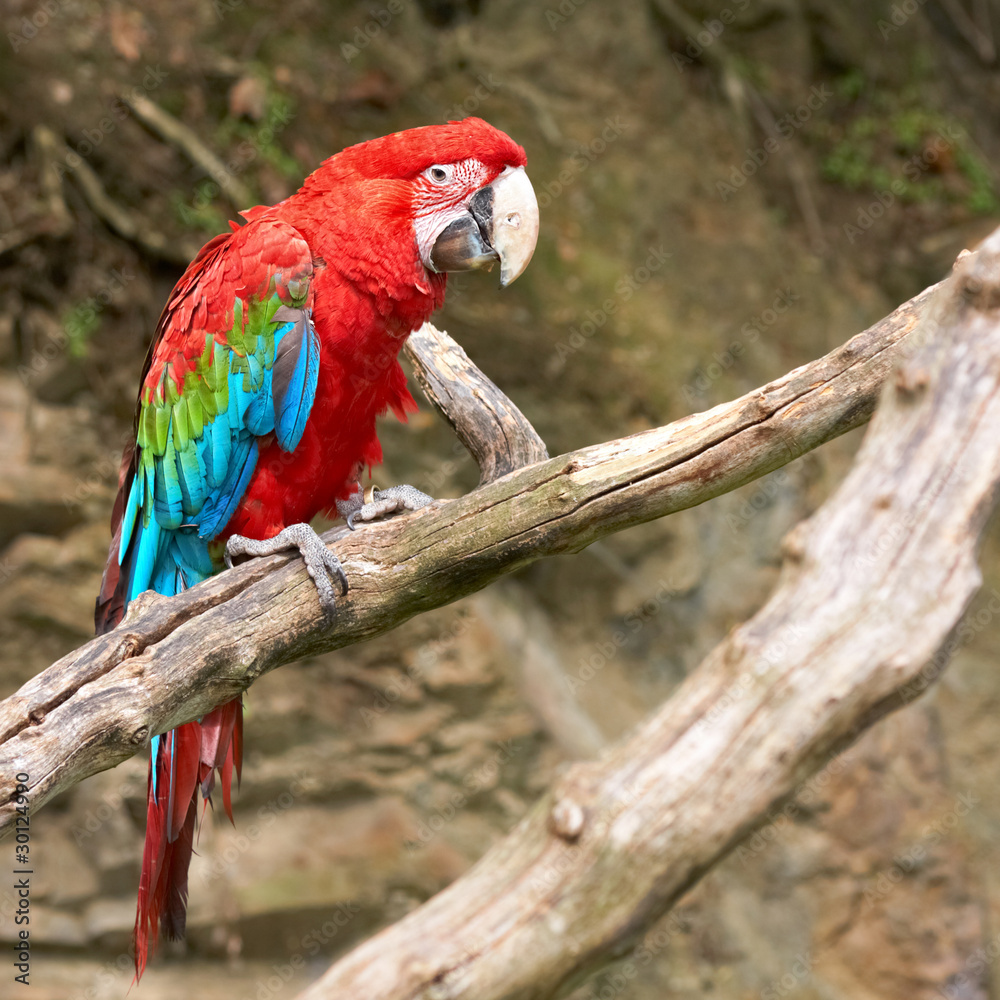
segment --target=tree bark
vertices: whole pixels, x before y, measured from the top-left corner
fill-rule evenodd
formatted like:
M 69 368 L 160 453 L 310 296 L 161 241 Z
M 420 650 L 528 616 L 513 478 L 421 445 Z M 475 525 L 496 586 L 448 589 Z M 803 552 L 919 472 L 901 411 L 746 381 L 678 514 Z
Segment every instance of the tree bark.
M 294 558 L 255 560 L 172 599 L 143 594 L 119 628 L 61 659 L 0 705 L 0 798 L 4 827 L 12 825 L 14 784 L 26 772 L 32 814 L 58 790 L 126 758 L 160 733 L 236 695 L 264 671 L 307 653 L 348 645 L 464 595 L 543 555 L 574 551 L 611 532 L 703 501 L 755 478 L 867 419 L 893 362 L 903 359 L 848 479 L 821 511 L 787 538 L 783 577 L 768 606 L 719 645 L 660 712 L 598 761 L 574 765 L 506 839 L 444 892 L 337 963 L 304 997 L 530 998 L 551 996 L 635 943 L 638 935 L 802 781 L 883 714 L 915 698 L 944 666 L 947 640 L 980 583 L 974 552 L 1000 481 L 1000 229 L 977 255 L 966 255 L 944 286 L 928 290 L 839 349 L 733 402 L 663 427 L 520 468 L 462 498 L 352 534 L 332 532 L 353 584 L 332 628 L 325 626 L 310 582 Z M 519 428 L 523 419 L 511 405 L 506 426 Z M 530 437 L 505 454 L 536 448 Z M 425 330 L 448 353 L 446 336 Z
M 428 323 L 408 337 L 405 349 L 414 366 L 414 373 L 424 395 L 447 420 L 480 467 L 480 486 L 521 467 L 545 460 L 549 457 L 543 441 L 530 423 L 497 386 L 476 367 L 457 343 Z
M 893 362 L 915 349 L 917 320 L 927 309 L 932 287 L 835 351 L 735 400 L 665 426 L 542 461 L 514 471 L 458 499 L 439 501 L 417 513 L 350 532 L 339 528 L 325 535 L 343 560 L 351 587 L 331 628 L 322 616 L 313 587 L 299 560 L 290 555 L 255 559 L 169 599 L 148 592 L 133 601 L 121 626 L 66 655 L 0 704 L 0 835 L 13 826 L 16 775 L 27 773 L 31 811 L 83 778 L 119 763 L 148 745 L 149 739 L 240 695 L 260 674 L 305 655 L 342 647 L 385 632 L 420 612 L 450 603 L 543 556 L 574 552 L 610 533 L 704 502 L 765 474 L 868 419 Z M 510 450 L 507 433 L 498 439 L 494 469 L 537 446 L 530 439 Z M 448 335 L 424 330 L 440 347 L 420 352 L 428 370 L 440 355 L 454 356 Z M 508 399 L 491 421 L 498 428 L 519 428 L 523 419 Z M 437 398 L 448 407 L 448 393 Z
M 981 582 L 975 551 L 1000 485 L 1000 229 L 979 253 L 961 262 L 921 325 L 923 344 L 887 384 L 878 411 L 849 477 L 818 513 L 788 536 L 782 578 L 768 605 L 719 645 L 654 717 L 597 761 L 574 765 L 507 838 L 490 850 L 473 869 L 416 911 L 355 949 L 301 995 L 302 1000 L 348 997 L 504 1000 L 550 997 L 634 945 L 640 934 L 795 788 L 875 721 L 919 695 L 946 664 L 949 637 Z M 640 957 L 621 966 L 626 981 L 637 974 Z

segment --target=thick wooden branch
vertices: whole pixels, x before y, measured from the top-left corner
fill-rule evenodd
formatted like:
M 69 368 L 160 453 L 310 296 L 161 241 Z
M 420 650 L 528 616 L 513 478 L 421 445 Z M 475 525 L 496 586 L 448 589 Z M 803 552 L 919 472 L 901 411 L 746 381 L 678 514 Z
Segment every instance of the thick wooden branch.
M 90 774 L 114 766 L 146 746 L 152 734 L 164 732 L 238 695 L 265 671 L 307 654 L 339 648 L 385 632 L 418 613 L 445 605 L 540 557 L 576 551 L 608 534 L 702 502 L 776 469 L 806 451 L 867 420 L 894 360 L 913 348 L 915 326 L 930 300 L 931 288 L 832 353 L 734 401 L 656 429 L 584 449 L 519 469 L 457 500 L 440 501 L 415 514 L 349 532 L 342 528 L 326 535 L 343 560 L 352 586 L 332 628 L 323 620 L 312 585 L 299 560 L 285 555 L 256 560 L 217 576 L 176 597 L 141 594 L 118 629 L 61 658 L 0 705 L 0 834 L 12 827 L 16 773 L 28 773 L 32 810 Z
M 947 640 L 982 581 L 975 559 L 980 534 L 997 498 L 1000 471 L 1000 229 L 979 254 L 962 262 L 922 324 L 926 342 L 888 386 L 850 476 L 818 513 L 789 536 L 782 582 L 764 609 L 716 648 L 658 714 L 596 762 L 574 765 L 508 837 L 485 855 L 473 869 L 421 908 L 351 952 L 301 996 L 305 1000 L 361 996 L 374 1000 L 413 998 L 503 1000 L 550 997 L 636 942 L 639 935 L 778 803 L 872 722 L 917 696 L 944 666 Z
M 545 445 L 531 424 L 498 387 L 475 366 L 457 343 L 428 323 L 409 336 L 405 350 L 414 365 L 414 374 L 425 396 L 449 422 L 459 438 L 475 459 L 480 469 L 480 486 L 522 467 L 549 458 Z

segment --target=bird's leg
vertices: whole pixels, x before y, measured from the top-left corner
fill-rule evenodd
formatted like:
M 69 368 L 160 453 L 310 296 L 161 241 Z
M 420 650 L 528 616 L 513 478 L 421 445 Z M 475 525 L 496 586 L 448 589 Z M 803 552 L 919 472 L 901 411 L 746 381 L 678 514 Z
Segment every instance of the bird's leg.
M 393 513 L 417 510 L 433 502 L 434 498 L 410 485 L 399 485 L 382 490 L 373 488 L 371 500 L 365 502 L 364 493 L 359 484 L 356 492 L 346 500 L 336 500 L 336 508 L 339 515 L 345 518 L 347 525 L 351 530 L 355 530 L 355 521 L 369 522 Z
M 297 523 L 287 527 L 271 538 L 260 540 L 234 534 L 227 540 L 224 557 L 227 567 L 232 568 L 234 557 L 244 555 L 255 557 L 268 555 L 294 548 L 298 550 L 305 563 L 308 574 L 315 583 L 320 604 L 327 616 L 332 617 L 336 607 L 335 583 L 339 585 L 342 597 L 348 590 L 348 581 L 340 560 L 324 543 L 309 524 Z

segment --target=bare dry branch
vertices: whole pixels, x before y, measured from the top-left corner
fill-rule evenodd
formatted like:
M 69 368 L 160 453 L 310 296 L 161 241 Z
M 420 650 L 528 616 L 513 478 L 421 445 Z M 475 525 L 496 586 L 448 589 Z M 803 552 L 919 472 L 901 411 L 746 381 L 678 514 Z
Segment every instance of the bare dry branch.
M 299 560 L 286 555 L 253 560 L 174 597 L 141 594 L 120 626 L 59 660 L 0 704 L 0 834 L 12 826 L 15 773 L 28 773 L 32 810 L 90 774 L 114 766 L 146 746 L 152 734 L 165 732 L 240 694 L 262 673 L 307 654 L 343 647 L 389 630 L 418 613 L 448 604 L 543 556 L 578 551 L 602 536 L 700 503 L 765 474 L 868 419 L 893 362 L 912 347 L 914 329 L 930 298 L 931 288 L 832 353 L 734 401 L 656 429 L 590 447 L 519 469 L 456 500 L 440 501 L 417 513 L 349 533 L 344 528 L 326 534 L 345 564 L 352 592 L 341 602 L 333 629 L 324 622 L 312 585 Z M 509 455 L 506 437 L 498 450 Z M 423 363 L 434 366 L 429 351 Z
M 595 762 L 575 764 L 506 839 L 489 851 L 472 870 L 412 914 L 355 949 L 301 996 L 301 1000 L 342 998 L 520 1000 L 551 997 L 635 943 L 640 934 L 802 781 L 877 719 L 917 696 L 945 665 L 948 638 L 981 582 L 975 550 L 1000 486 L 1000 229 L 978 255 L 962 262 L 922 325 L 926 342 L 885 389 L 880 407 L 850 476 L 823 509 L 789 536 L 783 579 L 765 608 L 721 643 L 653 718 Z
M 40 125 L 34 129 L 35 143 L 49 156 L 71 165 L 68 175 L 74 177 L 92 210 L 114 231 L 124 238 L 141 247 L 154 257 L 174 263 L 185 263 L 190 260 L 189 248 L 175 246 L 161 233 L 152 228 L 149 221 L 140 218 L 115 202 L 107 193 L 97 173 L 82 157 L 71 151 L 62 139 L 46 126 Z M 59 185 L 59 179 L 56 175 L 55 184 Z
M 178 147 L 194 165 L 199 167 L 217 183 L 234 208 L 241 210 L 251 207 L 254 202 L 250 191 L 219 158 L 191 129 L 136 89 L 123 96 L 139 119 L 166 141 Z
M 549 457 L 543 441 L 518 408 L 471 361 L 464 350 L 450 337 L 427 323 L 409 337 L 405 350 L 415 367 L 414 373 L 425 396 L 444 416 L 479 465 L 482 485 L 524 466 L 545 460 Z

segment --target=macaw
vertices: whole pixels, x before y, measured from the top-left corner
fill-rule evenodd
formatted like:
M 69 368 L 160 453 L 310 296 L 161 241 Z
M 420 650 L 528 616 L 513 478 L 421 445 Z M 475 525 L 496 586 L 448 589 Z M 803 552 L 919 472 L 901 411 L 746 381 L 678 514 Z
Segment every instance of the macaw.
M 205 579 L 238 557 L 298 548 L 328 615 L 348 586 L 344 569 L 307 523 L 322 510 L 354 524 L 425 505 L 431 498 L 407 485 L 381 490 L 365 503 L 361 474 L 382 460 L 375 419 L 390 409 L 402 420 L 417 408 L 396 357 L 407 337 L 444 303 L 447 272 L 487 268 L 499 261 L 502 288 L 527 267 L 538 235 L 538 209 L 522 147 L 480 118 L 466 120 L 408 130 L 348 147 L 324 162 L 293 195 L 273 207 L 259 206 L 240 213 L 245 221 L 206 243 L 179 280 L 162 312 L 144 368 L 135 416 L 135 439 L 124 452 L 112 520 L 112 542 L 95 611 L 98 634 L 116 627 L 131 600 L 148 589 L 171 596 Z M 184 935 L 188 876 L 199 794 L 208 806 L 218 772 L 224 809 L 232 821 L 231 776 L 240 778 L 243 740 L 241 698 L 151 740 L 145 837 L 134 937 L 136 979 L 140 978 L 161 928 L 169 939 Z

